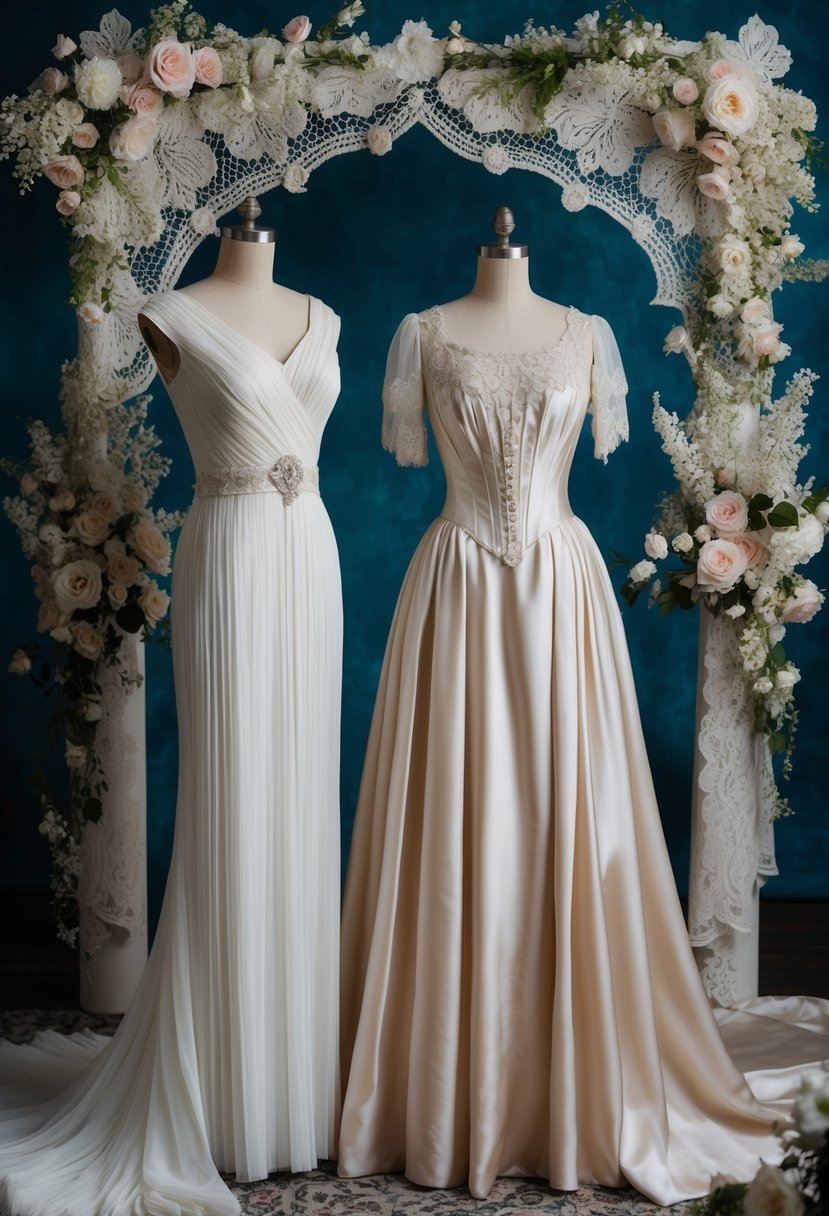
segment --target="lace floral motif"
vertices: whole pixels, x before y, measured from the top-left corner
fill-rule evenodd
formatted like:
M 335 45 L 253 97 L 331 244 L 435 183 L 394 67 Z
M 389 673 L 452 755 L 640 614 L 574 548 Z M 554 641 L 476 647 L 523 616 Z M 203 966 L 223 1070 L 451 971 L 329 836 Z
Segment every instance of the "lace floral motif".
M 569 309 L 564 333 L 556 343 L 531 352 L 485 352 L 463 347 L 447 337 L 442 309 L 435 307 L 421 314 L 427 382 L 431 376 L 443 383 L 449 380 L 463 386 L 464 391 L 478 396 L 484 403 L 489 417 L 495 450 L 500 457 L 500 495 L 499 508 L 502 544 L 494 553 L 507 565 L 514 566 L 521 561 L 523 550 L 521 526 L 520 441 L 523 414 L 529 401 L 554 389 L 560 391 L 585 382 L 587 366 L 585 337 L 590 335 L 590 318 L 573 308 Z
M 319 473 L 317 468 L 303 466 L 297 457 L 289 454 L 281 457 L 271 466 L 212 470 L 199 475 L 196 484 L 197 496 L 221 496 L 275 491 L 280 493 L 286 506 L 294 502 L 301 491 L 319 493 Z
M 591 374 L 591 397 L 592 429 L 595 457 L 606 463 L 609 454 L 617 448 L 620 442 L 629 440 L 629 424 L 626 410 L 619 410 L 617 403 L 624 401 L 628 385 L 621 365 L 608 370 L 594 362 Z
M 395 455 L 398 466 L 423 467 L 428 463 L 427 437 L 423 419 L 424 400 L 422 378 L 418 374 L 407 380 L 396 379 L 385 384 L 383 392 L 384 410 L 382 429 L 382 447 Z

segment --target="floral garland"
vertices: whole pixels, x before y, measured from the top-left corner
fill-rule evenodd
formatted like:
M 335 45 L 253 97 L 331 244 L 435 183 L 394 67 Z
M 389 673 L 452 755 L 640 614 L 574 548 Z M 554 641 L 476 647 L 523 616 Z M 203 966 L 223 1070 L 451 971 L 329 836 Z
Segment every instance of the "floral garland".
M 798 372 L 778 401 L 771 398 L 775 365 L 791 354 L 773 317 L 772 296 L 787 280 L 824 278 L 829 263 L 802 260 L 803 245 L 789 229 L 793 203 L 814 210 L 815 105 L 779 82 L 791 61 L 772 28 L 751 17 L 735 43 L 714 32 L 697 43 L 678 41 L 637 13 L 626 17 L 617 4 L 579 19 L 572 34 L 532 25 L 498 45 L 476 43 L 454 21 L 441 39 L 422 21 L 406 21 L 394 41 L 378 47 L 352 29 L 365 8 L 354 0 L 314 35 L 304 15 L 248 39 L 222 24 L 213 27 L 184 0 L 153 10 L 149 30 L 136 30 L 115 10 L 76 41 L 61 33 L 51 51 L 59 66 L 46 67 L 24 97 L 10 96 L 0 104 L 0 158 L 12 158 L 22 192 L 43 176 L 57 188 L 56 207 L 72 237 L 72 296 L 81 327 L 81 355 L 63 370 L 64 437 L 51 438 L 41 423 L 32 424 L 33 468 L 14 468 L 22 492 L 4 503 L 33 566 L 41 606 L 38 625 L 63 652 L 54 669 L 67 705 L 69 753 L 86 809 L 45 832 L 74 842 L 97 807 L 93 682 L 97 663 L 118 663 L 124 633 L 153 625 L 166 608 L 166 594 L 150 577 L 167 569 L 167 533 L 179 520 L 151 510 L 150 498 L 165 467 L 143 418 L 146 400 L 124 407 L 126 374 L 90 353 L 95 337 L 115 323 L 132 329 L 141 294 L 128 271 L 128 253 L 155 245 L 165 228 L 165 208 L 184 212 L 198 235 L 215 232 L 216 215 L 196 198 L 217 172 L 209 133 L 241 160 L 271 157 L 288 191 L 304 192 L 309 169 L 290 158 L 290 142 L 305 131 L 310 115 L 366 117 L 365 146 L 376 156 L 391 151 L 392 134 L 375 112 L 436 82 L 442 100 L 481 132 L 555 133 L 561 147 L 575 151 L 580 171 L 624 172 L 644 147 L 638 188 L 677 235 L 698 233 L 702 246 L 684 317 L 666 338 L 666 349 L 686 355 L 698 395 L 685 423 L 656 403 L 654 419 L 680 484 L 646 541 L 647 559 L 633 564 L 623 592 L 632 602 L 671 549 L 681 566 L 650 590 L 661 611 L 697 604 L 731 618 L 761 730 L 783 751 L 795 719 L 791 692 L 798 675 L 781 648 L 785 625 L 813 616 L 824 597 L 796 568 L 821 548 L 829 515 L 827 492 L 797 481 L 805 403 L 811 394 L 812 373 Z M 489 141 L 481 154 L 486 169 L 499 174 L 511 163 L 503 145 Z M 579 184 L 570 184 L 561 199 L 576 211 L 591 201 Z M 17 651 L 12 670 L 28 670 L 32 651 Z M 638 240 L 652 220 L 643 213 L 630 226 Z M 105 458 L 94 448 L 107 435 Z

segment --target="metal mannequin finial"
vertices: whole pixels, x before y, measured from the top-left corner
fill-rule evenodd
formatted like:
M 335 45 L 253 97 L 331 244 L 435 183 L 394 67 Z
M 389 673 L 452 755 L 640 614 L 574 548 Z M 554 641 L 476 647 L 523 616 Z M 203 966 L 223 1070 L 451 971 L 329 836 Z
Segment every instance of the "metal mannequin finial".
M 242 223 L 222 228 L 221 232 L 222 238 L 250 242 L 261 242 L 273 243 L 276 239 L 275 229 L 266 227 L 257 227 L 256 221 L 263 211 L 256 197 L 250 195 L 239 205 L 238 210 L 242 218 Z
M 509 238 L 515 227 L 514 215 L 509 207 L 502 206 L 497 209 L 491 226 L 495 229 L 498 239 L 496 243 L 480 245 L 478 251 L 480 257 L 499 258 L 519 258 L 528 256 L 528 246 L 523 244 L 511 244 Z

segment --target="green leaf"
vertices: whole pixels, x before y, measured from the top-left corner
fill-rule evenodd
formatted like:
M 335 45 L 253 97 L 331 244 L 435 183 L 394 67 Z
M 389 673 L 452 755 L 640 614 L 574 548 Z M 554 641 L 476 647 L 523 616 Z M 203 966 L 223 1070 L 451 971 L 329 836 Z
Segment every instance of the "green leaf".
M 768 738 L 769 747 L 772 754 L 779 754 L 785 752 L 786 748 L 786 740 L 784 735 L 779 731 L 774 731 Z
M 766 525 L 766 517 L 760 511 L 749 509 L 747 531 L 754 531 L 763 529 Z
M 769 509 L 774 505 L 773 500 L 769 495 L 761 493 L 756 493 L 748 502 L 749 510 L 754 510 L 763 511 Z
M 126 632 L 135 633 L 143 626 L 145 619 L 143 611 L 138 603 L 134 602 L 123 607 L 116 612 L 116 621 Z
M 82 814 L 86 821 L 96 823 L 101 819 L 102 813 L 102 805 L 100 799 L 90 796 L 84 801 Z
M 776 643 L 771 652 L 770 657 L 774 664 L 779 667 L 786 663 L 786 658 L 785 651 L 781 643 Z
M 781 528 L 797 526 L 799 518 L 796 507 L 791 503 L 784 500 L 778 504 L 768 513 L 767 518 L 768 524 L 774 527 Z

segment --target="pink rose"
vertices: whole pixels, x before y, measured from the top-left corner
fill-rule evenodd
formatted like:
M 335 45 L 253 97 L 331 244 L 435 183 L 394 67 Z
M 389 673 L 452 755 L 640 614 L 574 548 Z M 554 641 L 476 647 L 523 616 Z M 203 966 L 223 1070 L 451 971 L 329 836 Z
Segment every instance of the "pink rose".
M 74 129 L 72 136 L 72 141 L 75 146 L 82 149 L 88 149 L 94 147 L 99 138 L 99 133 L 96 127 L 91 123 L 84 123 Z
M 712 82 L 720 80 L 729 75 L 735 74 L 738 70 L 734 64 L 724 59 L 718 59 L 710 64 L 705 70 L 704 74 L 707 81 Z
M 85 178 L 84 168 L 73 154 L 56 158 L 43 165 L 42 172 L 53 184 L 63 189 L 71 189 L 83 183 Z
M 733 534 L 745 532 L 748 521 L 748 512 L 746 500 L 739 492 L 727 490 L 716 495 L 705 504 L 705 513 L 707 522 L 720 534 Z
M 744 573 L 747 567 L 746 557 L 742 550 L 729 540 L 717 540 L 707 541 L 701 548 L 698 559 L 696 575 L 698 584 L 702 590 L 709 592 L 722 592 L 731 589 Z
M 223 71 L 222 62 L 216 50 L 210 47 L 204 47 L 195 52 L 195 81 L 200 84 L 212 88 L 216 88 L 222 83 Z
M 81 196 L 78 192 L 71 190 L 63 190 L 59 195 L 55 205 L 59 213 L 66 216 L 72 214 L 77 208 L 81 201 Z
M 697 147 L 701 154 L 717 164 L 729 167 L 738 161 L 739 155 L 731 142 L 725 136 L 718 132 L 710 131 L 698 141 Z
M 718 165 L 713 171 L 697 176 L 697 185 L 702 194 L 717 201 L 722 201 L 727 198 L 729 191 L 730 174 L 728 170 Z
M 745 555 L 747 563 L 747 568 L 754 568 L 765 563 L 768 557 L 768 549 L 762 544 L 754 533 L 742 532 L 728 536 L 730 542 L 740 548 Z
M 781 613 L 781 620 L 785 623 L 805 623 L 812 619 L 820 609 L 824 601 L 824 597 L 815 584 L 809 580 L 797 586 L 793 596 L 786 601 Z
M 312 28 L 310 20 L 306 15 L 298 15 L 288 22 L 282 31 L 282 36 L 285 41 L 292 43 L 297 43 L 305 41 L 309 36 Z
M 741 310 L 741 319 L 747 323 L 755 323 L 768 316 L 768 312 L 769 306 L 767 301 L 760 297 L 754 296 L 746 301 Z
M 677 101 L 684 105 L 689 105 L 696 101 L 699 95 L 699 89 L 695 81 L 688 77 L 680 77 L 674 83 L 672 91 Z
M 780 323 L 769 322 L 763 325 L 756 330 L 753 337 L 752 346 L 754 354 L 759 357 L 775 355 L 781 344 L 779 334 L 783 327 Z
M 52 53 L 56 59 L 63 60 L 77 50 L 77 44 L 70 38 L 62 34 L 58 34 L 55 46 L 52 49 Z
M 125 102 L 136 114 L 151 114 L 160 108 L 162 101 L 162 94 L 155 88 L 145 81 L 140 81 L 126 90 Z
M 63 91 L 69 83 L 69 77 L 60 69 L 53 67 L 48 67 L 31 83 L 30 92 L 39 90 L 48 95 L 54 95 Z
M 148 62 L 148 71 L 151 81 L 160 90 L 179 98 L 188 96 L 195 81 L 195 60 L 189 45 L 182 44 L 176 39 L 169 38 L 161 41 L 152 48 Z

